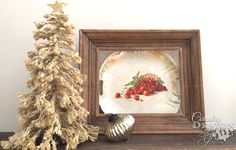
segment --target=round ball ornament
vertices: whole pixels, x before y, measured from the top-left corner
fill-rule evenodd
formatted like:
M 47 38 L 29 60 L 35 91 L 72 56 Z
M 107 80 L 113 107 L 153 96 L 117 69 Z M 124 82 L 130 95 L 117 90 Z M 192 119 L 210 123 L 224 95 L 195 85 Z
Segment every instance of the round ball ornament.
M 132 132 L 132 130 L 134 126 L 135 120 L 133 116 L 125 114 L 123 115 L 110 114 L 112 115 L 109 115 L 108 120 L 109 122 L 106 129 L 105 130 L 105 137 L 109 140 L 113 142 L 118 142 L 128 140 Z

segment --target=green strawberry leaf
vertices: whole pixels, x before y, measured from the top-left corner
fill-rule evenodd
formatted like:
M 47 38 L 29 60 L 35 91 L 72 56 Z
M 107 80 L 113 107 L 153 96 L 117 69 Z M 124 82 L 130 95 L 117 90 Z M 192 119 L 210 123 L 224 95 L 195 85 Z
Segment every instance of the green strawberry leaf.
M 164 84 L 164 81 L 160 78 L 158 78 L 158 80 L 160 84 Z
M 124 85 L 126 88 L 132 86 L 134 86 L 138 83 L 140 75 L 139 77 L 140 73 L 140 71 L 138 71 L 138 73 L 134 76 L 132 77 L 132 81 L 129 82 Z

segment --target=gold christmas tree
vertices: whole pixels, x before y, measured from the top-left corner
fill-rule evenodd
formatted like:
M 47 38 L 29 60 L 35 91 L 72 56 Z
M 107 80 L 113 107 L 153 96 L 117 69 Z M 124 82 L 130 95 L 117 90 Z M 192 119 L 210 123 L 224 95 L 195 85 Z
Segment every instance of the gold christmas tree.
M 87 119 L 88 112 L 82 105 L 84 101 L 81 96 L 82 88 L 81 86 L 87 77 L 82 75 L 79 69 L 73 66 L 76 63 L 81 63 L 81 57 L 75 52 L 73 36 L 74 28 L 71 24 L 68 23 L 68 16 L 64 14 L 63 9 L 64 3 L 62 3 L 57 0 L 54 4 L 48 4 L 54 10 L 50 13 L 45 15 L 45 21 L 41 22 L 35 23 L 36 29 L 34 32 L 35 46 L 36 50 L 28 52 L 28 58 L 26 61 L 27 70 L 31 72 L 31 77 L 27 83 L 28 88 L 33 88 L 32 92 L 19 95 L 21 101 L 19 109 L 20 118 L 19 118 L 22 124 L 22 129 L 17 132 L 6 141 L 1 141 L 1 146 L 5 149 L 39 150 L 56 150 L 57 148 L 58 141 L 60 141 L 66 145 L 66 149 L 75 149 L 79 143 L 81 143 L 87 140 L 95 141 L 98 134 L 98 128 L 87 124 L 86 117 Z

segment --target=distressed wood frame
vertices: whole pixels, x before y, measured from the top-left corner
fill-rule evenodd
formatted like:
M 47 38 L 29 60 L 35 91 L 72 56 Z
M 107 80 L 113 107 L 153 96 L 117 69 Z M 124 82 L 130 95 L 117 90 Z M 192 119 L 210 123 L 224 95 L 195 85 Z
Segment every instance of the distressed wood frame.
M 204 102 L 201 61 L 200 38 L 200 30 L 80 30 L 79 53 L 83 60 L 80 68 L 82 73 L 87 75 L 88 78 L 84 85 L 83 97 L 85 100 L 85 108 L 91 113 L 88 117 L 88 123 L 100 126 L 100 133 L 103 133 L 107 122 L 105 114 L 99 114 L 99 102 L 98 104 L 99 93 L 98 62 L 98 52 L 102 50 L 116 50 L 122 48 L 126 50 L 158 49 L 159 50 L 171 48 L 175 48 L 179 49 L 180 55 L 180 61 L 181 65 L 180 69 L 181 77 L 181 101 L 182 113 L 172 114 L 131 114 L 135 117 L 136 121 L 133 133 L 142 134 L 194 134 L 201 133 L 202 129 L 197 129 L 192 127 L 192 115 L 196 112 L 200 112 L 204 117 Z

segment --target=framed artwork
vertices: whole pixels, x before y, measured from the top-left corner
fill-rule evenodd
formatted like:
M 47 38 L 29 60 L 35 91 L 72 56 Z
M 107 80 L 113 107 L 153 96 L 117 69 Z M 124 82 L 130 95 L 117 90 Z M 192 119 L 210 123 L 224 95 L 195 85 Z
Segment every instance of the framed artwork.
M 85 107 L 89 110 L 90 114 L 88 118 L 89 123 L 97 125 L 101 128 L 100 132 L 102 133 L 107 121 L 106 115 L 111 113 L 116 114 L 130 114 L 134 116 L 136 120 L 134 128 L 134 133 L 143 134 L 159 134 L 166 133 L 177 134 L 200 133 L 202 129 L 196 129 L 192 127 L 192 115 L 196 112 L 200 112 L 204 116 L 203 86 L 202 81 L 201 59 L 200 46 L 200 30 L 80 30 L 80 55 L 83 60 L 81 66 L 81 72 L 87 75 L 88 79 L 84 86 L 83 94 L 85 101 Z

